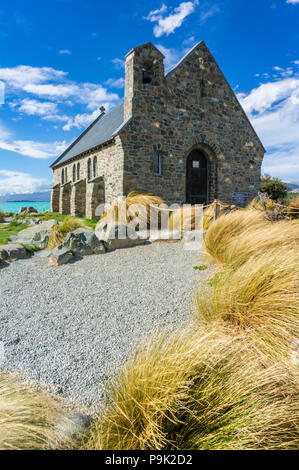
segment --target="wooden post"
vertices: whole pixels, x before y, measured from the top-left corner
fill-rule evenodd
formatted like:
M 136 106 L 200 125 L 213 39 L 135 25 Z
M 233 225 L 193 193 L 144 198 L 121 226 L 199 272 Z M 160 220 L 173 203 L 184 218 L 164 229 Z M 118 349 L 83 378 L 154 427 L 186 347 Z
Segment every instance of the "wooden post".
M 214 220 L 217 220 L 219 218 L 220 214 L 220 206 L 217 199 L 216 201 L 215 199 L 214 204 Z

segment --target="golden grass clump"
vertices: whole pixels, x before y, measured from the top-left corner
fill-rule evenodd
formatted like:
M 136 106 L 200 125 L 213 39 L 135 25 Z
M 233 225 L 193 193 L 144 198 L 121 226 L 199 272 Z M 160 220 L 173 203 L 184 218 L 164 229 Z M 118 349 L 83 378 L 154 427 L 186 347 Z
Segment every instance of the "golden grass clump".
M 223 263 L 224 253 L 229 243 L 237 237 L 242 232 L 250 227 L 252 228 L 265 226 L 270 223 L 264 218 L 263 213 L 255 210 L 237 210 L 222 216 L 211 224 L 204 238 L 204 243 L 207 252 L 216 262 Z
M 156 216 L 157 222 L 159 217 L 159 210 L 156 206 L 160 206 L 164 204 L 164 202 L 160 197 L 140 191 L 132 191 L 127 196 L 125 200 L 120 202 L 112 207 L 101 216 L 100 221 L 102 225 L 119 222 L 128 225 L 132 221 L 138 217 L 141 226 L 146 229 L 149 225 L 151 216 Z M 141 206 L 139 212 L 137 206 Z
M 46 394 L 33 390 L 17 381 L 16 377 L 2 374 L 0 377 L 0 450 L 9 450 L 46 449 L 52 447 L 57 443 L 58 435 L 56 435 L 55 427 L 62 412 L 56 401 Z
M 198 319 L 200 324 L 212 327 L 219 321 L 233 326 L 237 332 L 243 330 L 254 344 L 256 348 L 272 357 L 284 356 L 290 352 L 290 345 L 299 335 L 299 255 L 298 250 L 286 247 L 279 249 L 275 248 L 253 256 L 238 268 L 229 267 L 217 276 L 212 289 L 208 290 L 202 287 L 195 293 L 195 315 Z
M 298 442 L 298 410 L 298 378 L 288 364 L 276 364 L 266 369 L 262 367 L 258 359 L 250 354 L 242 337 L 236 338 L 213 333 L 207 334 L 192 324 L 189 328 L 170 334 L 166 333 L 150 338 L 128 361 L 119 376 L 109 388 L 110 397 L 104 416 L 93 423 L 83 441 L 82 448 L 89 450 L 129 450 L 196 449 L 201 450 L 284 449 L 296 449 Z
M 292 219 L 299 219 L 299 197 L 290 202 L 289 206 L 288 204 L 287 212 L 287 216 L 291 218 Z
M 297 223 L 286 221 L 281 221 L 271 224 L 270 228 L 268 225 L 259 228 L 255 227 L 251 227 L 243 232 L 229 243 L 225 249 L 223 256 L 223 260 L 224 264 L 236 267 L 247 261 L 250 257 L 265 253 L 267 250 L 275 248 L 279 251 L 283 247 L 295 248 L 299 246 L 299 226 Z
M 55 224 L 53 227 L 52 232 L 49 238 L 48 245 L 48 249 L 53 249 L 63 243 L 65 237 L 68 233 L 73 231 L 79 228 L 84 226 L 83 222 L 80 218 L 69 216 L 67 216 L 61 224 Z
M 209 227 L 214 220 L 215 210 L 215 202 L 204 209 L 203 216 L 203 229 L 207 231 Z M 233 205 L 229 205 L 225 204 L 220 201 L 217 202 L 221 203 L 219 205 L 219 215 L 221 216 L 238 209 L 237 207 Z

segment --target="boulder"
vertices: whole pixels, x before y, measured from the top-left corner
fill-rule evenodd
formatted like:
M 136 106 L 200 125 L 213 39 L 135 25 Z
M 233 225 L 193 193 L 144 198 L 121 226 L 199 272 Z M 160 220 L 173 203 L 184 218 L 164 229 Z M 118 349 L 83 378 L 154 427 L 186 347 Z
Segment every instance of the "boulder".
M 106 252 L 105 247 L 103 242 L 98 239 L 93 230 L 87 227 L 83 227 L 75 230 L 67 235 L 63 244 L 64 247 L 71 249 L 74 254 L 82 256 L 94 254 L 100 254 Z
M 96 226 L 96 234 L 97 238 L 105 244 L 106 249 L 110 251 L 121 248 L 127 248 L 132 247 L 146 243 L 147 239 L 143 236 L 130 227 L 124 224 L 120 223 L 108 223 L 103 229 L 101 225 Z
M 39 224 L 41 221 L 41 219 L 37 218 L 27 218 L 29 219 L 25 218 L 27 219 L 22 220 L 22 224 L 23 223 L 30 226 Z
M 53 250 L 48 263 L 49 266 L 60 266 L 60 265 L 68 263 L 73 257 L 73 253 L 67 248 L 60 246 Z
M 38 213 L 38 211 L 33 207 L 21 207 L 19 210 L 18 215 L 23 215 L 27 214 Z
M 5 260 L 10 260 L 24 259 L 28 257 L 28 254 L 26 250 L 23 245 L 17 244 L 8 244 L 6 245 L 0 245 L 0 259 Z
M 58 222 L 55 220 L 49 220 L 43 222 L 36 225 L 30 226 L 30 227 L 19 232 L 15 236 L 10 237 L 10 241 L 31 245 L 34 245 L 41 249 L 47 248 L 48 241 L 52 231 L 53 226 Z

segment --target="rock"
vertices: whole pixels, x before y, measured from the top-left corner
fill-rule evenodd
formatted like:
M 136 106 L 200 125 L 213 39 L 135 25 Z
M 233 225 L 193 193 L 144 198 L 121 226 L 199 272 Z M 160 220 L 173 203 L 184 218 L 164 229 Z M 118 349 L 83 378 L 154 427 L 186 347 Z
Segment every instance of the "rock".
M 85 255 L 98 254 L 105 253 L 105 247 L 103 242 L 98 239 L 93 230 L 87 227 L 79 228 L 74 231 L 67 234 L 63 246 L 70 249 L 77 255 L 83 256 Z
M 34 252 L 34 256 L 41 258 L 46 258 L 50 256 L 51 256 L 52 252 L 53 251 L 47 250 L 43 250 L 41 251 L 36 251 Z
M 57 424 L 56 431 L 59 437 L 59 440 L 63 443 L 83 433 L 87 427 L 91 424 L 93 420 L 92 420 L 91 416 L 78 413 L 71 413 L 61 419 Z
M 96 227 L 96 235 L 98 239 L 104 243 L 107 250 L 111 251 L 116 249 L 132 247 L 146 243 L 147 239 L 142 236 L 139 236 L 137 232 L 132 228 L 121 223 L 108 223 L 103 230 L 101 224 Z M 97 231 L 98 226 L 101 229 Z
M 41 221 L 41 219 L 37 218 L 29 218 L 31 219 L 26 219 L 22 220 L 22 224 L 23 223 L 30 226 L 36 225 L 40 223 Z
M 5 245 L 1 245 L 0 248 L 0 258 L 3 260 L 10 260 L 24 259 L 28 257 L 28 255 L 26 250 L 23 245 L 17 244 L 9 244 Z
M 73 253 L 67 248 L 66 248 L 59 246 L 59 247 L 53 250 L 48 263 L 49 266 L 60 266 L 60 265 L 68 263 L 73 257 Z
M 33 207 L 21 207 L 19 210 L 18 215 L 22 215 L 34 213 L 38 213 L 38 211 Z
M 19 232 L 15 235 L 10 238 L 10 241 L 12 241 L 29 245 L 34 245 L 39 248 L 43 249 L 47 247 L 49 237 L 51 234 L 53 226 L 58 223 L 56 220 L 48 220 L 50 221 L 45 221 L 36 225 L 30 226 L 30 227 Z

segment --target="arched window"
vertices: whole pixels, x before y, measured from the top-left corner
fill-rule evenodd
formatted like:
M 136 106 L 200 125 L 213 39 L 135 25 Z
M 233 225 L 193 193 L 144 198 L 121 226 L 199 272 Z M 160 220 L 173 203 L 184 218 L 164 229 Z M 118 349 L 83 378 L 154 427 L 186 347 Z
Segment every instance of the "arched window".
M 68 181 L 67 168 L 65 168 L 65 183 L 69 182 Z
M 80 163 L 78 163 L 77 166 L 77 180 L 81 179 L 80 178 Z
M 74 163 L 73 168 L 73 182 L 75 182 L 76 178 L 76 167 Z
M 97 157 L 95 156 L 93 160 L 93 177 L 95 178 L 97 175 Z
M 88 162 L 87 175 L 89 181 L 91 178 L 91 159 L 89 159 Z
M 64 169 L 62 169 L 61 178 L 61 182 L 63 185 L 65 180 L 64 179 Z

